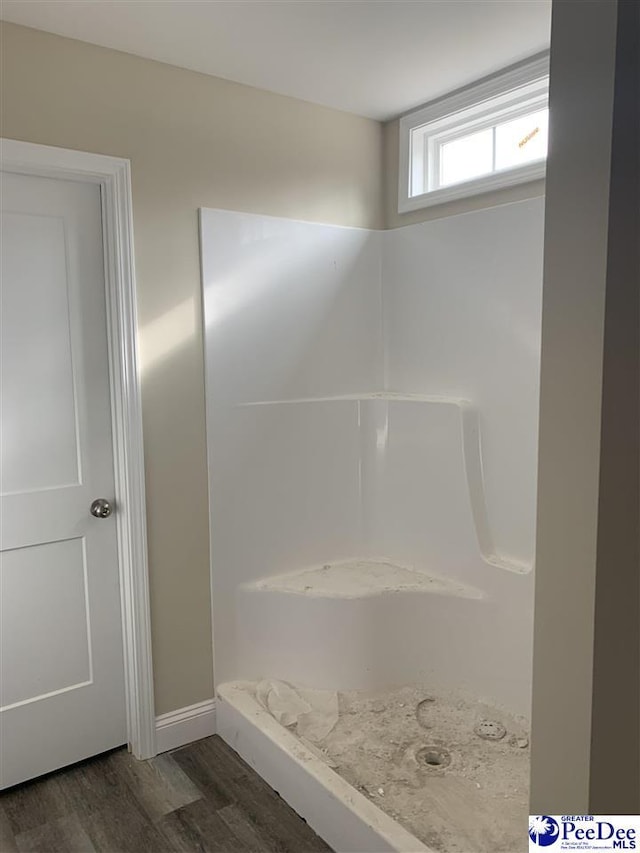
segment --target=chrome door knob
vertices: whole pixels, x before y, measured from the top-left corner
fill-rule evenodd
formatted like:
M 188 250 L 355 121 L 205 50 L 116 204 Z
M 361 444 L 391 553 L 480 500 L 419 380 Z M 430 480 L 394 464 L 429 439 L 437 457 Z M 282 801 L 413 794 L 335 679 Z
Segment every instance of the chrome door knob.
M 112 514 L 112 506 L 105 498 L 98 498 L 91 503 L 90 512 L 92 516 L 102 519 L 107 518 Z

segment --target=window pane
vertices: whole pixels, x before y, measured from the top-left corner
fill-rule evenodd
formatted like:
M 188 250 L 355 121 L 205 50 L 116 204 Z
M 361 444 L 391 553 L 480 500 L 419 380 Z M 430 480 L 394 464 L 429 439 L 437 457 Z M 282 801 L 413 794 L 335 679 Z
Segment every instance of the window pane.
M 547 153 L 548 125 L 548 109 L 544 109 L 496 126 L 496 170 L 511 168 L 545 158 Z
M 491 172 L 493 164 L 493 129 L 489 128 L 440 145 L 440 187 L 469 180 Z

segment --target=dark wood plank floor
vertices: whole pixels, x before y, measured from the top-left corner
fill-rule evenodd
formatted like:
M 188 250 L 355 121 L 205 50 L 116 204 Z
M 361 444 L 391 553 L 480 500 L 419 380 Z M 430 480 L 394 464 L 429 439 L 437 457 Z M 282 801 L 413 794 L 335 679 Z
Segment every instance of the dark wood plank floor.
M 137 762 L 123 748 L 0 793 L 0 853 L 30 852 L 53 853 L 191 853 L 312 853 L 331 850 L 290 807 L 216 735 L 145 762 Z

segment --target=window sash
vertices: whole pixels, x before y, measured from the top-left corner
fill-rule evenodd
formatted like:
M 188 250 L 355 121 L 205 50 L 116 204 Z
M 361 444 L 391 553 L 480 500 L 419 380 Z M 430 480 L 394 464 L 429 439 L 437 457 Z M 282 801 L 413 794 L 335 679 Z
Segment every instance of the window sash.
M 442 185 L 440 178 L 441 145 L 489 127 L 496 128 L 505 123 L 547 107 L 548 101 L 548 54 L 546 53 L 411 113 L 400 120 L 400 177 L 398 189 L 399 213 L 466 196 L 545 177 L 546 159 L 542 158 L 498 169 L 459 183 Z M 492 164 L 495 165 L 495 143 Z
M 438 134 L 424 134 L 424 144 L 426 148 L 424 155 L 427 165 L 425 172 L 425 182 L 422 189 L 423 193 L 430 192 L 445 186 L 453 186 L 453 184 L 443 184 L 441 180 L 441 167 L 442 147 L 446 144 L 487 129 L 493 129 L 493 148 L 492 169 L 483 174 L 493 174 L 521 167 L 517 165 L 512 167 L 496 168 L 496 134 L 497 128 L 511 121 L 540 111 L 548 106 L 548 97 L 544 95 L 523 102 L 517 107 L 506 108 L 497 113 L 490 113 L 483 118 L 469 121 L 451 128 Z

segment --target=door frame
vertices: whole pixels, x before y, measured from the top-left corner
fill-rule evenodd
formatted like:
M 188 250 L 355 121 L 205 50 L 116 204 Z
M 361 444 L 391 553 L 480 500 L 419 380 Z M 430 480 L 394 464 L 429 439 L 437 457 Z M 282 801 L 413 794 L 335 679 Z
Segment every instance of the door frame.
M 144 759 L 156 756 L 156 739 L 151 642 L 141 397 L 137 337 L 136 289 L 134 262 L 130 161 L 125 159 L 7 139 L 0 139 L 0 163 L 4 171 L 27 175 L 80 181 L 98 185 L 101 191 L 107 331 L 114 460 L 117 544 L 119 569 L 127 719 L 127 735 L 130 750 L 137 759 Z

